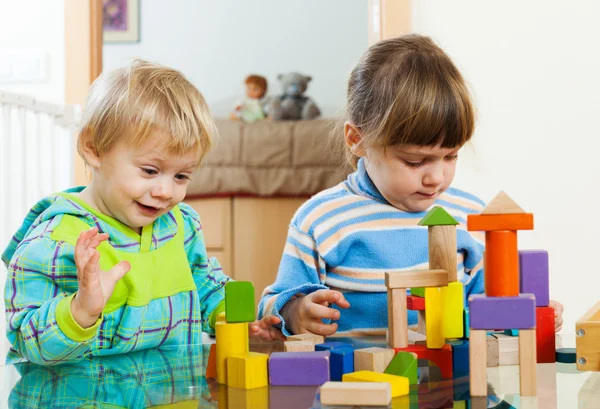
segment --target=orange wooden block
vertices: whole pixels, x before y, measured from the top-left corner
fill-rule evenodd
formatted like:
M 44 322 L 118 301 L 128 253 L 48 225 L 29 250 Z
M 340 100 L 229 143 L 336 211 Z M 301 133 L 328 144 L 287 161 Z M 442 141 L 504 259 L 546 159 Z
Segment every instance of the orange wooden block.
M 531 230 L 534 228 L 533 215 L 532 213 L 518 213 L 514 214 L 496 214 L 474 215 L 467 215 L 467 227 L 469 231 L 487 231 L 510 230 Z
M 211 344 L 210 348 L 205 377 L 208 378 L 216 378 L 217 376 L 216 361 L 216 344 Z
M 518 296 L 520 291 L 519 282 L 519 263 L 518 256 L 517 235 L 517 231 L 487 231 L 486 236 L 485 265 L 484 271 L 485 289 L 486 295 L 491 297 L 510 296 Z

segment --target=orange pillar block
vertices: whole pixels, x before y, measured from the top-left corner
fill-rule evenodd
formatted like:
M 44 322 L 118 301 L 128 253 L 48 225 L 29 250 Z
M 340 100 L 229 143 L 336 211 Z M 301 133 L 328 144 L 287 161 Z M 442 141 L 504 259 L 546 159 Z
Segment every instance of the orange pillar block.
M 486 295 L 491 297 L 510 296 L 519 296 L 519 275 L 517 231 L 490 231 L 486 232 L 485 269 L 485 291 Z

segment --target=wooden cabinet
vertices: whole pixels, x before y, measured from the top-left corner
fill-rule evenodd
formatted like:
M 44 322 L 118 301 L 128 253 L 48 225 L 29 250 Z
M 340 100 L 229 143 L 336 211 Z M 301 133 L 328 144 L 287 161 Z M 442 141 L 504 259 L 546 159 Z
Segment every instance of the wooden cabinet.
M 289 223 L 295 212 L 307 198 L 237 198 L 190 199 L 185 201 L 199 213 L 203 228 L 208 255 L 217 257 L 225 273 L 236 280 L 253 282 L 257 306 L 264 288 L 274 282 L 285 244 Z

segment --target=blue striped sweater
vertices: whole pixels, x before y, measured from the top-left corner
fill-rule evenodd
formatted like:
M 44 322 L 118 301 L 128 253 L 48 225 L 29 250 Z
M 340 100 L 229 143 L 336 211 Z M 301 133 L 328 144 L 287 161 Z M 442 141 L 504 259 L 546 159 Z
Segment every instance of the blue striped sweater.
M 428 237 L 427 228 L 416 224 L 428 211 L 412 213 L 399 210 L 388 203 L 370 179 L 361 160 L 358 165 L 358 170 L 348 176 L 347 180 L 314 196 L 299 208 L 290 224 L 287 240 L 275 283 L 265 289 L 259 308 L 260 316 L 273 314 L 281 317 L 280 310 L 296 294 L 308 294 L 319 289 L 334 289 L 342 292 L 351 305 L 349 309 L 341 310 L 338 322 L 338 332 L 346 335 L 383 334 L 387 328 L 387 296 L 384 278 L 384 272 L 428 269 Z M 484 238 L 483 233 L 466 231 L 466 214 L 480 213 L 485 205 L 482 201 L 469 193 L 450 187 L 436 201 L 434 205 L 442 206 L 460 223 L 457 227 L 458 278 L 465 286 L 465 300 L 470 294 L 483 292 L 483 260 Z M 409 311 L 409 325 L 415 325 L 417 321 L 416 311 Z M 290 335 L 283 323 L 284 333 Z

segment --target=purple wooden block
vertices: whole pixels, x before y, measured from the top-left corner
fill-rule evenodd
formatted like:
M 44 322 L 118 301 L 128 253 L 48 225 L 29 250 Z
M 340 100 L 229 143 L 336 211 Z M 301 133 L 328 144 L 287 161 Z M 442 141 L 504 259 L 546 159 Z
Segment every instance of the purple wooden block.
M 523 250 L 519 252 L 520 278 L 520 293 L 533 293 L 536 298 L 536 306 L 541 307 L 549 306 L 549 268 L 548 255 L 547 251 L 541 250 Z
M 330 366 L 329 361 L 330 355 L 330 351 L 319 351 L 315 352 L 275 352 L 270 355 L 269 362 L 269 383 L 272 385 L 321 385 L 330 380 Z
M 469 300 L 470 324 L 470 329 L 491 330 L 518 329 L 528 329 L 535 328 L 536 324 L 536 315 L 535 296 L 532 294 L 520 294 L 519 296 L 513 297 L 488 297 L 484 295 L 470 295 Z

